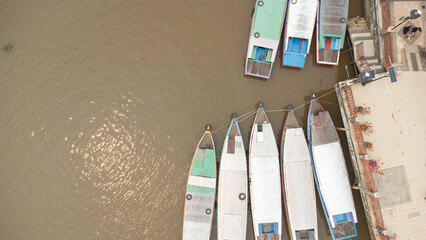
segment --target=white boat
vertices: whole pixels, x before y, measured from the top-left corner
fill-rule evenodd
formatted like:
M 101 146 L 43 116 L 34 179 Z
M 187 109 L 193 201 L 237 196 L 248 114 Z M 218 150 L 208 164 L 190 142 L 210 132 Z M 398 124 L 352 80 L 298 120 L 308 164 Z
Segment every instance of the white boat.
M 277 145 L 271 124 L 268 119 L 263 108 L 263 103 L 259 102 L 259 106 L 254 121 L 251 133 L 249 152 L 249 179 L 250 189 L 251 209 L 255 239 L 266 240 L 280 240 L 282 233 L 282 213 L 281 190 L 280 170 Z
M 247 167 L 247 160 L 243 141 L 237 120 L 237 116 L 234 112 L 233 118 L 227 133 L 222 149 L 220 164 L 218 191 L 218 202 L 217 217 L 218 239 L 220 240 L 231 239 L 246 239 L 248 190 Z
M 311 94 L 311 101 L 308 118 L 308 138 L 311 156 L 314 166 L 314 176 L 321 202 L 333 240 L 334 239 L 345 239 L 357 236 L 357 228 L 356 230 L 357 217 L 351 187 L 343 153 L 338 135 L 329 113 L 320 104 L 315 93 Z
M 283 59 L 282 65 L 294 67 L 303 68 L 305 64 L 307 54 L 309 53 L 315 23 L 318 4 L 318 0 L 309 0 L 297 1 L 293 0 L 288 2 L 287 12 L 284 30 L 283 49 Z
M 314 180 L 312 170 L 311 160 L 307 143 L 303 130 L 300 126 L 294 114 L 292 104 L 287 107 L 289 111 L 285 122 L 281 145 L 281 151 L 283 171 L 283 177 L 284 203 L 289 231 L 290 239 L 295 240 L 305 239 L 308 240 L 318 240 L 317 212 Z
M 182 238 L 185 240 L 208 240 L 210 236 L 215 199 L 216 185 L 216 157 L 214 144 L 211 131 L 211 126 L 207 124 L 206 130 L 201 139 L 194 154 L 188 178 L 184 214 L 183 234 Z

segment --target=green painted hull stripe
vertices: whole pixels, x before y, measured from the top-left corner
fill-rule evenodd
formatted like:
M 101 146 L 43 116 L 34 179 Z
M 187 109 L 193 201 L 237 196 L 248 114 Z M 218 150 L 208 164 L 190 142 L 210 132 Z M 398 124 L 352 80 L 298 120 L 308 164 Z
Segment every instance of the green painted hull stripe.
M 193 192 L 191 193 L 207 194 L 214 195 L 215 193 L 215 188 L 204 187 L 200 186 L 192 185 L 188 185 L 187 193 L 188 191 L 188 193 Z
M 192 165 L 190 172 L 190 175 L 195 176 L 200 176 L 205 177 L 216 178 L 216 160 L 215 151 L 211 149 L 205 149 L 205 156 L 204 160 L 197 160 L 197 155 L 201 149 L 197 149 L 197 151 L 194 157 Z

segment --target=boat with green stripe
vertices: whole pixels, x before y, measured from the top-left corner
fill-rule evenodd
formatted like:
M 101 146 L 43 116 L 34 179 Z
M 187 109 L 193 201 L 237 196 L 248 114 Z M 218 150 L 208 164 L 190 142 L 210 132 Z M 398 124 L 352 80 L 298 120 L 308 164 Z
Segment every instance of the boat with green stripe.
M 204 133 L 198 145 L 192 160 L 192 162 L 188 178 L 185 202 L 183 234 L 183 240 L 201 240 L 210 238 L 210 234 L 212 222 L 216 189 L 216 157 L 214 144 L 211 131 L 211 126 L 207 125 Z
M 257 0 L 253 13 L 247 52 L 245 68 L 245 75 L 247 75 L 269 79 L 271 74 L 272 66 L 275 60 L 283 26 L 287 4 L 287 0 Z

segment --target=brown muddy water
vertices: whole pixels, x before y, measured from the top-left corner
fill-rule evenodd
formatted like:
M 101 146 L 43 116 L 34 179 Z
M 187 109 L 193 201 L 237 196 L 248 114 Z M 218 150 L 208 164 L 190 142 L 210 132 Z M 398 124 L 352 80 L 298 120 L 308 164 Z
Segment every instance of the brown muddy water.
M 317 66 L 314 62 L 314 43 L 304 70 L 279 67 L 281 55 L 274 66 L 271 79 L 265 81 L 243 76 L 244 61 L 254 0 L 208 1 L 204 0 L 180 1 L 47 1 L 1 0 L 0 5 L 0 41 L 13 43 L 13 49 L 8 53 L 0 52 L 0 191 L 0 240 L 89 239 L 181 239 L 182 218 L 187 177 L 193 152 L 207 122 L 217 129 L 228 124 L 232 112 L 243 114 L 252 111 L 259 100 L 264 101 L 266 110 L 279 110 L 291 103 L 297 106 L 305 103 L 313 90 L 322 94 L 330 91 L 335 83 L 346 78 L 345 64 L 349 65 L 351 61 L 349 53 L 342 54 L 340 67 Z M 355 200 L 357 204 L 359 239 L 368 239 L 369 235 L 359 193 L 354 189 Z M 333 93 L 321 99 L 325 108 L 331 112 L 337 126 L 342 126 L 336 98 Z M 269 117 L 279 140 L 281 136 L 284 112 L 270 112 Z M 319 233 L 321 239 L 331 239 L 319 202 Z M 213 134 L 219 154 L 226 132 L 224 127 Z M 247 145 L 252 117 L 241 123 L 242 133 Z M 351 1 L 350 17 L 362 15 L 359 1 Z M 307 106 L 295 112 L 305 126 Z M 254 239 L 249 219 L 248 239 Z M 346 154 L 351 181 L 354 175 Z M 217 236 L 215 223 L 212 230 L 212 240 Z M 345 136 L 341 133 L 342 145 L 346 145 Z M 352 77 L 354 68 L 348 67 Z

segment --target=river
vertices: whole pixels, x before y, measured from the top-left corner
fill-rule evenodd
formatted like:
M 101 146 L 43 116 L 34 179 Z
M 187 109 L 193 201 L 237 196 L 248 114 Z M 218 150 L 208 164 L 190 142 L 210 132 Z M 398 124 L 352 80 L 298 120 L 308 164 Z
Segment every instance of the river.
M 266 110 L 279 110 L 291 103 L 297 106 L 304 104 L 312 90 L 323 94 L 331 90 L 336 82 L 347 78 L 345 68 L 351 62 L 350 53 L 342 53 L 339 67 L 321 66 L 316 64 L 313 43 L 304 70 L 280 67 L 280 54 L 273 68 L 271 79 L 266 80 L 244 77 L 244 62 L 254 2 L 241 0 L 227 1 L 186 0 L 176 1 L 101 1 L 1 0 L 0 5 L 0 41 L 13 43 L 13 48 L 9 53 L 0 52 L 0 155 L 0 240 L 89 239 L 180 239 L 182 234 L 184 202 L 187 177 L 193 153 L 207 123 L 213 124 L 216 147 L 219 154 L 226 132 L 224 127 L 228 123 L 232 112 L 243 114 L 254 110 L 257 102 L 263 100 Z M 358 219 L 359 239 L 368 239 L 369 235 L 359 192 L 354 190 Z M 337 126 L 342 126 L 336 97 L 333 93 L 321 99 L 324 107 L 330 111 Z M 281 135 L 284 117 L 284 112 L 270 112 L 269 116 L 278 140 Z M 320 239 L 331 239 L 323 213 L 318 202 Z M 241 123 L 241 131 L 247 145 L 252 117 Z M 350 1 L 350 17 L 362 15 L 359 1 Z M 295 112 L 305 127 L 307 107 Z M 354 178 L 346 148 L 346 157 L 352 182 Z M 253 239 L 252 227 L 248 220 L 248 239 Z M 341 133 L 342 146 L 346 145 L 345 135 Z M 353 68 L 349 65 L 349 72 L 353 77 Z M 216 228 L 214 224 L 212 234 L 214 240 Z

